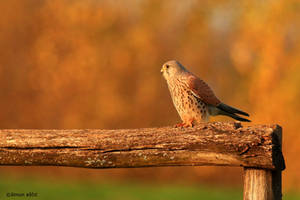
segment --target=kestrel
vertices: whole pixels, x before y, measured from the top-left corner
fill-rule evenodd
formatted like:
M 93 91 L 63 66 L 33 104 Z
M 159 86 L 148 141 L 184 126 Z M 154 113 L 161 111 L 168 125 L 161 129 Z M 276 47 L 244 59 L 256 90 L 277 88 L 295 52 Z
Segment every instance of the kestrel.
M 239 116 L 240 115 L 249 116 L 249 114 L 237 109 L 223 103 L 216 97 L 214 93 L 211 89 L 205 82 L 189 71 L 182 65 L 177 61 L 172 60 L 165 63 L 162 67 L 161 72 L 166 80 L 174 105 L 183 123 L 177 124 L 176 127 L 188 127 L 192 126 L 196 123 L 208 121 L 209 117 L 219 115 L 225 115 L 240 121 L 250 122 L 250 120 L 244 118 Z

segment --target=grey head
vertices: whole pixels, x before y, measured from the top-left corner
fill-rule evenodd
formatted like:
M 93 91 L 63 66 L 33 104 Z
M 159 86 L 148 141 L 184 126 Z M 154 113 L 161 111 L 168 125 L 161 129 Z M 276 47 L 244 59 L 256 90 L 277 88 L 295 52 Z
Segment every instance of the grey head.
M 163 64 L 162 69 L 161 67 L 161 72 L 165 79 L 168 80 L 171 78 L 172 78 L 177 75 L 188 71 L 179 63 L 179 62 L 175 60 L 170 60 L 172 61 L 169 61 Z

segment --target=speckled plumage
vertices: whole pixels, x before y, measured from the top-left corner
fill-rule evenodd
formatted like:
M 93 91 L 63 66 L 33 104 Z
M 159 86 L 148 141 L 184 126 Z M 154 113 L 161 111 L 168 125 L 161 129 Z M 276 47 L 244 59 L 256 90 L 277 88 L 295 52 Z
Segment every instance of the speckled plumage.
M 251 121 L 235 114 L 238 114 L 248 116 L 248 114 L 244 112 L 234 108 L 222 103 L 215 95 L 208 85 L 202 80 L 187 70 L 177 61 L 167 61 L 163 66 L 161 70 L 166 81 L 175 107 L 183 123 L 176 125 L 185 127 L 192 126 L 196 123 L 208 121 L 211 115 L 226 115 L 231 117 L 240 121 Z
M 193 94 L 192 90 L 188 87 L 186 82 L 185 77 L 179 77 L 175 79 L 173 79 L 168 81 L 168 86 L 173 102 L 174 105 L 179 115 L 183 121 L 186 121 L 190 119 L 190 118 L 194 118 L 194 120 L 199 122 L 202 121 L 207 121 L 209 117 L 207 105 Z

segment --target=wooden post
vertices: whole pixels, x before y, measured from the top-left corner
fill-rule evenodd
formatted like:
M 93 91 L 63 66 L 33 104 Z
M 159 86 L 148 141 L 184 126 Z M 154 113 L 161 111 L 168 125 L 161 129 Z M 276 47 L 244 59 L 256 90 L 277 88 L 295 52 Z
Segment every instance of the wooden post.
M 285 169 L 285 165 L 282 165 L 280 168 L 273 170 L 254 168 L 250 168 L 244 167 L 244 200 L 282 200 L 282 174 L 281 170 Z M 272 136 L 272 140 L 273 146 L 272 153 L 274 156 L 279 154 L 281 152 L 282 140 L 282 133 L 281 127 L 277 126 L 279 127 L 273 132 Z M 278 161 L 284 164 L 284 159 L 280 156 Z
M 281 188 L 281 171 L 278 170 L 274 171 L 261 169 L 249 168 L 244 168 L 244 200 L 280 200 L 282 199 Z

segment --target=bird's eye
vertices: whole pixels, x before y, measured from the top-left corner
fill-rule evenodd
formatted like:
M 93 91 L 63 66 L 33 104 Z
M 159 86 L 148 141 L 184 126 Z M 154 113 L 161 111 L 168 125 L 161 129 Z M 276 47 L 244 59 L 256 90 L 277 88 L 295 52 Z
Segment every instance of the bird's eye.
M 166 65 L 167 70 L 169 67 L 169 65 Z

